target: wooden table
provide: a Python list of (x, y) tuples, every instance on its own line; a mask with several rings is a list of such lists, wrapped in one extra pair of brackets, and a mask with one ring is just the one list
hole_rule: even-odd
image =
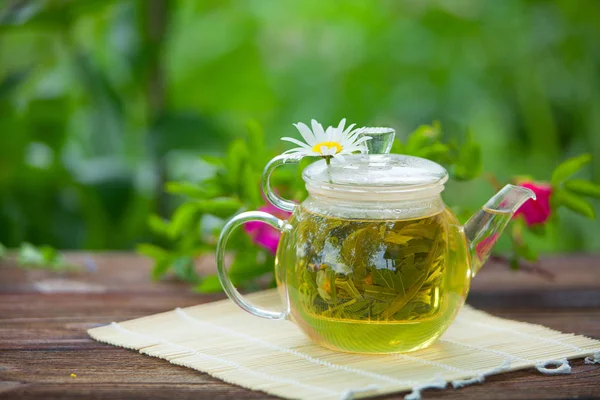
[[(207, 375), (124, 349), (99, 343), (87, 337), (86, 330), (113, 321), (120, 321), (224, 298), (224, 294), (204, 295), (195, 294), (185, 285), (173, 282), (152, 283), (149, 278), (150, 261), (133, 255), (120, 253), (69, 255), (73, 260), (93, 259), (98, 270), (64, 276), (37, 270), (22, 270), (6, 263), (0, 266), (0, 398), (103, 398), (112, 399), (151, 398), (177, 399), (222, 398), (266, 398), (264, 394), (224, 383)], [(471, 305), (499, 316), (545, 325), (558, 330), (600, 338), (600, 256), (573, 256), (544, 259), (542, 266), (556, 276), (552, 282), (531, 273), (509, 271), (505, 265), (490, 262), (476, 278), (468, 301)], [(533, 370), (516, 371), (487, 378), (485, 385), (473, 385), (460, 390), (426, 390), (423, 398), (476, 398), (519, 399), (533, 398), (600, 397), (600, 365), (584, 365), (583, 360), (574, 360), (572, 375), (544, 376)], [(402, 399), (403, 395), (385, 397)], [(204, 268), (214, 268), (210, 262)]]

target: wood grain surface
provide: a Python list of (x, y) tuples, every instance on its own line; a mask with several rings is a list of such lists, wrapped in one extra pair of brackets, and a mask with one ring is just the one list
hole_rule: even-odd
[[(251, 391), (219, 381), (206, 375), (128, 350), (95, 342), (87, 336), (86, 330), (92, 327), (225, 298), (223, 294), (201, 295), (194, 293), (185, 285), (173, 282), (154, 283), (148, 278), (151, 266), (148, 260), (126, 253), (69, 254), (73, 261), (85, 263), (93, 267), (84, 272), (62, 275), (45, 271), (20, 269), (8, 262), (0, 265), (0, 398), (66, 399), (70, 398), (143, 399), (183, 399), (268, 398), (263, 393)], [(565, 332), (571, 332), (600, 339), (600, 256), (570, 256), (543, 259), (541, 266), (555, 276), (552, 282), (537, 274), (509, 271), (505, 265), (490, 262), (475, 279), (468, 301), (473, 306), (502, 317), (540, 324)], [(583, 360), (574, 360), (572, 375), (544, 376), (533, 370), (516, 371), (487, 378), (485, 384), (471, 386), (458, 390), (425, 390), (424, 399), (440, 398), (451, 399), (531, 399), (600, 398), (600, 365), (584, 365)], [(197, 266), (201, 271), (212, 272), (215, 266), (209, 259)], [(404, 394), (382, 397), (403, 399)]]

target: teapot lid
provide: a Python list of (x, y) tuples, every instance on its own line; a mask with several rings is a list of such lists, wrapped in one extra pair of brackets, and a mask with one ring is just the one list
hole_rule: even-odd
[(344, 162), (337, 162), (333, 160), (329, 166), (322, 160), (313, 163), (303, 170), (303, 177), (310, 192), (318, 192), (323, 195), (337, 197), (342, 194), (346, 197), (360, 197), (364, 200), (379, 200), (389, 196), (405, 198), (420, 198), (437, 194), (441, 192), (448, 177), (448, 173), (441, 165), (426, 159), (412, 156), (397, 154), (357, 154), (346, 156)]

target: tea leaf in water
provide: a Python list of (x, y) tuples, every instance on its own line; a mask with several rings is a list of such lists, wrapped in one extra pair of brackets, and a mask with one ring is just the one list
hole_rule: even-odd
[(285, 284), (294, 321), (312, 338), (322, 344), (341, 350), (383, 352), (413, 350), (441, 334), (455, 316), (454, 312), (462, 303), (468, 287), (470, 264), (466, 250), (464, 232), (451, 227), (459, 224), (449, 211), (416, 220), (352, 220), (321, 215), (299, 208), (294, 222), (296, 230), (283, 237), (283, 247), (278, 254), (278, 266), (286, 270)]
[(413, 236), (409, 236), (399, 233), (401, 232), (390, 231), (386, 233), (384, 241), (400, 245), (404, 245), (414, 238)]
[(400, 294), (390, 303), (388, 308), (384, 311), (383, 316), (388, 319), (392, 317), (396, 313), (402, 309), (418, 292), (425, 280), (427, 273), (423, 272), (416, 281), (412, 283), (406, 293)]
[(345, 278), (335, 278), (335, 282), (336, 290), (338, 289), (342, 290), (342, 293), (350, 297), (355, 298), (362, 298), (362, 295), (355, 286), (352, 280)]
[(414, 238), (419, 237), (426, 238), (431, 240), (435, 238), (437, 234), (438, 228), (437, 224), (431, 223), (414, 223), (409, 225), (408, 225), (399, 231), (398, 233), (402, 235), (410, 236)]
[(304, 249), (296, 262), (296, 283), (303, 298), (302, 302), (312, 314), (353, 320), (372, 319), (396, 320), (419, 317), (419, 312), (428, 313), (432, 311), (432, 290), (440, 284), (443, 272), (443, 254), (447, 250), (442, 225), (436, 216), (414, 221), (370, 221), (338, 219), (306, 213), (299, 228), (299, 245)]
[(402, 280), (401, 273), (394, 270), (384, 269), (374, 269), (372, 272), (373, 279), (373, 283), (379, 288), (388, 288), (393, 289), (395, 293), (404, 293), (404, 286)]
[[(344, 239), (341, 251), (342, 257), (346, 263), (354, 268), (354, 274), (361, 277), (365, 276), (364, 271), (370, 257), (364, 257), (371, 254), (374, 248), (379, 246), (381, 242), (381, 229), (375, 223), (362, 228), (360, 228), (349, 234), (347, 238)], [(385, 229), (385, 225), (381, 227)]]
[(363, 288), (363, 293), (365, 297), (375, 299), (384, 302), (390, 302), (395, 299), (398, 293), (396, 290), (380, 286), (370, 285), (365, 285)]

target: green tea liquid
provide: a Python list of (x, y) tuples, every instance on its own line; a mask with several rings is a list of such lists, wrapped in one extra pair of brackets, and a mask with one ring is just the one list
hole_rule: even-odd
[(463, 229), (448, 210), (426, 218), (411, 220), (359, 220), (335, 218), (300, 210), (290, 221), (295, 228), (283, 235), (277, 258), (277, 278), (287, 286), (293, 319), (312, 339), (326, 347), (341, 351), (377, 353), (406, 352), (423, 348), (435, 341), (447, 328), (464, 302), (470, 282), (470, 268)]

